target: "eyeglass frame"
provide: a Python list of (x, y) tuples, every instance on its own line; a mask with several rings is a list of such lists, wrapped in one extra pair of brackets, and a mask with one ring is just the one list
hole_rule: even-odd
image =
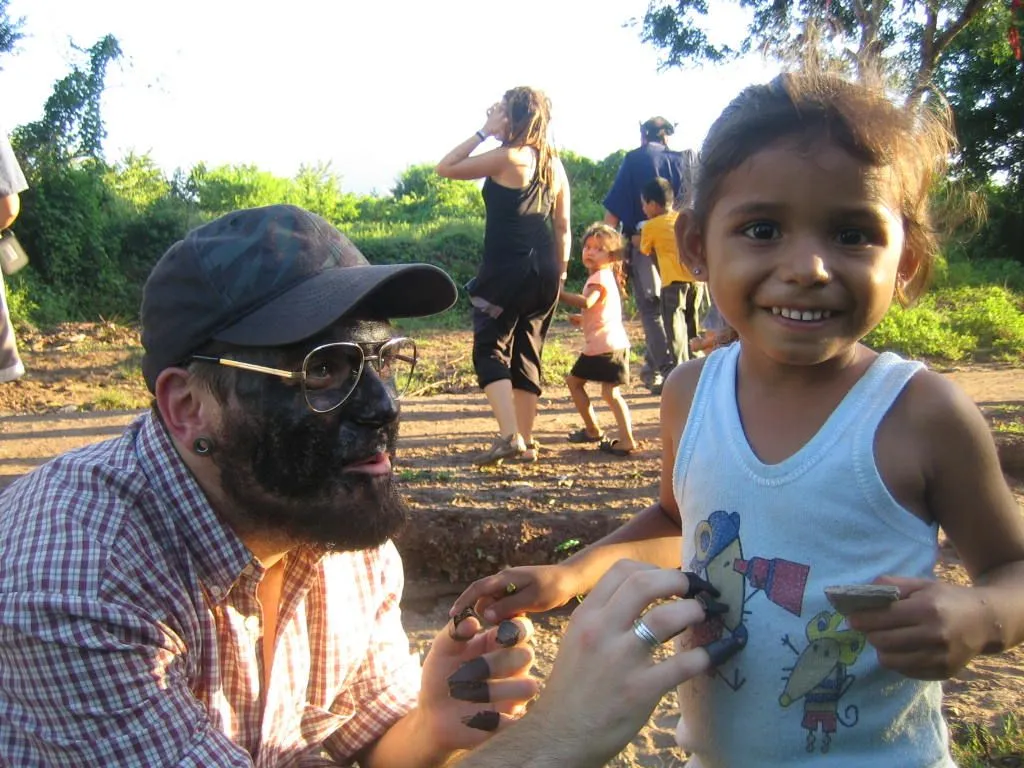
[[(319, 345), (308, 352), (303, 358), (300, 370), (292, 371), (241, 361), (226, 357), (198, 354), (189, 355), (189, 360), (212, 363), (241, 370), (275, 376), (288, 380), (299, 380), (306, 406), (315, 413), (321, 414), (328, 413), (342, 406), (352, 395), (358, 386), (368, 362), (376, 361), (375, 367), (379, 375), (381, 360), (381, 352), (389, 345), (401, 342), (411, 343), (413, 353), (408, 377), (410, 382), (418, 360), (418, 349), (415, 341), (411, 337), (397, 336), (382, 342), (358, 342), (346, 341), (330, 342)], [(351, 347), (359, 350), (360, 356), (360, 364), (350, 391), (336, 404), (326, 409), (317, 409), (312, 403), (307, 392), (306, 379), (306, 366), (312, 356), (325, 349), (334, 347)], [(390, 393), (395, 400), (400, 400), (405, 393), (398, 391), (396, 386)], [(365, 347), (377, 347), (376, 353), (368, 355)]]

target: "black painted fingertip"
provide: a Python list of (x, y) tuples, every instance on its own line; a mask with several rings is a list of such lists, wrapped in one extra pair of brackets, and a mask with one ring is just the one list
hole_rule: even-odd
[(503, 620), (499, 625), (496, 634), (496, 642), (500, 645), (507, 648), (518, 644), (522, 636), (522, 633), (517, 623), (510, 620)]
[(692, 598), (700, 603), (705, 612), (706, 617), (725, 614), (729, 612), (729, 605), (718, 601), (707, 592), (700, 592)]
[(460, 623), (471, 616), (476, 618), (482, 625), (483, 622), (479, 615), (471, 605), (458, 613), (451, 620), (451, 624), (449, 628), (449, 635), (454, 640), (462, 642), (468, 641), (471, 637), (462, 637), (458, 635), (456, 631)]
[(478, 712), (471, 716), (462, 718), (462, 721), (467, 727), (490, 732), (497, 730), (500, 724), (500, 714), (496, 711), (488, 710), (484, 710)]
[(746, 638), (741, 636), (730, 636), (712, 642), (704, 647), (709, 655), (712, 667), (720, 666), (745, 647), (746, 643)]
[(449, 683), (449, 693), (450, 697), (458, 700), (476, 703), (487, 703), (490, 701), (489, 686), (485, 681), (467, 681), (463, 682)]
[(451, 686), (463, 683), (485, 680), (490, 677), (490, 671), (488, 662), (484, 657), (480, 656), (470, 660), (464, 663), (447, 678), (448, 685)]
[(694, 572), (684, 572), (688, 579), (689, 586), (688, 595), (693, 596), (701, 592), (707, 592), (716, 598), (721, 596), (719, 590), (710, 583)]

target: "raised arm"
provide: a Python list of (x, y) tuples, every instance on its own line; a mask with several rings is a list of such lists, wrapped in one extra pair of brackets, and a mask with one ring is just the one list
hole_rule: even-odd
[(509, 149), (502, 147), (476, 155), (471, 154), (485, 139), (491, 136), (503, 137), (506, 133), (508, 122), (503, 106), (499, 103), (489, 108), (484, 127), (457, 145), (443, 157), (436, 167), (436, 172), (443, 177), (461, 180), (473, 180), (497, 175), (511, 163)]

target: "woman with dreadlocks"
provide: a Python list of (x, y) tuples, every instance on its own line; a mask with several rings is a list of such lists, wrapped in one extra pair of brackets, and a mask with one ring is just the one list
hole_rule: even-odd
[[(548, 136), (551, 102), (540, 90), (517, 86), (489, 109), (483, 127), (450, 151), (436, 167), (443, 177), (466, 180), (485, 179), (482, 190), (486, 211), (484, 254), (477, 276), (466, 286), (473, 306), (473, 363), (479, 381), (498, 424), (498, 435), (491, 447), (476, 459), (477, 464), (493, 464), (512, 457), (534, 462), (538, 448), (532, 434), (540, 392), (542, 349), (567, 268), (570, 252), (570, 197), (568, 179)], [(470, 154), (489, 137), (497, 138), (501, 146), (478, 154)]]

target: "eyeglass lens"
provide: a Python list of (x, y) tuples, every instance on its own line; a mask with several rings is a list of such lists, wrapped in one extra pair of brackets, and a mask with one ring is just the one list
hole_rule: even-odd
[(311, 408), (318, 412), (326, 412), (338, 407), (351, 395), (358, 383), (367, 360), (374, 367), (380, 380), (396, 398), (401, 397), (410, 384), (416, 360), (416, 347), (412, 339), (398, 338), (381, 345), (376, 353), (363, 351), (363, 347), (356, 344), (344, 342), (325, 345), (314, 350), (307, 356), (303, 364), (305, 396)]

